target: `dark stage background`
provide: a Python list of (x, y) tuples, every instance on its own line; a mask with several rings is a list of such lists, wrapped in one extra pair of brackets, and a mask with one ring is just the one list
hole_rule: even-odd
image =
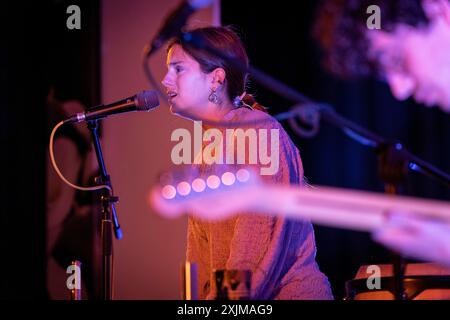
[[(99, 1), (8, 1), (1, 12), (1, 28), (3, 37), (0, 43), (0, 100), (1, 184), (0, 248), (2, 253), (0, 298), (45, 298), (45, 152), (47, 141), (44, 107), (47, 90), (53, 79), (59, 79), (61, 99), (77, 98), (90, 106), (99, 103)], [(224, 0), (222, 4), (222, 23), (235, 25), (242, 35), (248, 50), (252, 64), (317, 100), (331, 103), (339, 113), (367, 128), (388, 138), (400, 140), (414, 153), (445, 171), (450, 173), (450, 116), (436, 109), (427, 109), (411, 101), (399, 102), (394, 100), (385, 84), (370, 79), (351, 82), (340, 81), (325, 73), (319, 65), (320, 55), (310, 35), (317, 1), (282, 2), (278, 5), (263, 2)], [(324, 124), (318, 136), (309, 140), (299, 138), (283, 123), (301, 152), (306, 175), (310, 183), (378, 191), (382, 191), (383, 187), (377, 176), (377, 161), (373, 152), (351, 140), (334, 127)], [(344, 298), (344, 281), (352, 279), (360, 265), (389, 262), (389, 253), (372, 242), (368, 234), (315, 226), (320, 268), (330, 278), (336, 299)], [(450, 191), (433, 181), (412, 172), (409, 183), (409, 193), (415, 196), (450, 199)], [(291, 104), (252, 82), (249, 92), (256, 93), (259, 101), (270, 108), (271, 115), (287, 110)], [(83, 21), (90, 26), (74, 33), (64, 27), (65, 10), (69, 4), (78, 4), (83, 7)]]
[[(242, 36), (248, 50), (252, 64), (303, 93), (316, 100), (332, 104), (340, 114), (368, 129), (387, 138), (402, 141), (407, 148), (418, 156), (445, 171), (450, 173), (450, 116), (435, 108), (430, 110), (411, 101), (399, 102), (392, 97), (386, 84), (370, 79), (351, 81), (342, 81), (326, 73), (320, 66), (320, 53), (311, 34), (312, 24), (319, 1), (281, 2), (278, 6), (273, 3), (231, 0), (222, 2), (222, 24), (235, 26)], [(323, 123), (319, 134), (313, 139), (298, 138), (287, 123), (282, 123), (301, 152), (306, 178), (313, 184), (378, 191), (383, 191), (383, 185), (377, 177), (377, 159), (372, 149), (359, 145), (333, 126)], [(344, 298), (345, 281), (352, 279), (360, 265), (387, 263), (392, 259), (390, 253), (371, 241), (369, 234), (315, 226), (318, 251), (317, 259), (322, 271), (329, 277), (336, 299)], [(408, 182), (409, 195), (450, 200), (450, 190), (431, 180), (412, 172)], [(267, 91), (256, 83), (252, 83), (249, 92), (255, 93), (260, 103), (269, 107), (271, 115), (288, 110), (291, 103)]]
[[(0, 16), (2, 40), (0, 44), (0, 141), (2, 148), (0, 163), (2, 167), (0, 197), (1, 201), (0, 218), (1, 277), (0, 284), (0, 299), (31, 299), (47, 297), (45, 286), (45, 272), (46, 268), (45, 253), (45, 161), (48, 140), (45, 103), (49, 86), (54, 85), (58, 99), (78, 99), (87, 105), (94, 105), (98, 103), (99, 87), (98, 68), (99, 28), (99, 1), (79, 1), (53, 0), (51, 1), (8, 1), (2, 4)], [(75, 3), (82, 8), (83, 29), (74, 31), (66, 29), (66, 7)]]

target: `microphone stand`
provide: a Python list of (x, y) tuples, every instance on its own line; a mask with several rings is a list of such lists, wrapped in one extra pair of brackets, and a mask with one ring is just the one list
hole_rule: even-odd
[[(380, 177), (384, 184), (385, 193), (390, 194), (401, 194), (405, 193), (405, 184), (408, 172), (408, 157), (400, 143), (395, 144), (383, 144), (378, 150), (378, 172)], [(392, 257), (393, 263), (393, 276), (392, 283), (393, 293), (396, 300), (407, 300), (408, 298), (404, 288), (405, 264), (405, 260), (403, 256), (394, 252)]]
[[(267, 74), (251, 66), (247, 66), (236, 59), (228, 56), (222, 52), (206, 44), (202, 38), (189, 32), (183, 32), (181, 36), (182, 41), (199, 49), (205, 50), (228, 61), (234, 66), (242, 71), (249, 72), (254, 80), (263, 86), (300, 106), (288, 113), (288, 117), (296, 117), (300, 109), (305, 115), (305, 119), (322, 119), (339, 128), (351, 138), (362, 144), (373, 148), (378, 156), (378, 169), (380, 178), (384, 183), (386, 193), (397, 194), (403, 191), (405, 180), (409, 170), (417, 171), (443, 184), (450, 188), (450, 175), (436, 168), (404, 149), (401, 143), (389, 141), (382, 137), (365, 129), (336, 113), (332, 107), (326, 104), (321, 104), (313, 101), (299, 92)], [(394, 295), (396, 299), (401, 300), (407, 299), (404, 289), (403, 282), (405, 266), (403, 257), (395, 256), (393, 265), (394, 270)], [(313, 128), (318, 123), (312, 123)]]
[(106, 188), (101, 189), (100, 199), (101, 203), (101, 228), (102, 250), (102, 265), (101, 288), (100, 300), (112, 300), (113, 272), (113, 251), (112, 228), (114, 228), (114, 232), (116, 239), (122, 239), (122, 232), (118, 220), (114, 205), (114, 203), (118, 202), (118, 197), (114, 196), (112, 191), (112, 184), (105, 166), (99, 138), (98, 133), (98, 119), (87, 121), (87, 126), (91, 132), (92, 136), (97, 160), (99, 166), (100, 174), (96, 179), (96, 184), (109, 186), (111, 190)]

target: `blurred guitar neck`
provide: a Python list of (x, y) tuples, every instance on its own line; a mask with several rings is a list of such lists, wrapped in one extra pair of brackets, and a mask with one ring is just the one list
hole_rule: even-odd
[(257, 206), (256, 211), (270, 213), (276, 212), (290, 218), (299, 218), (310, 219), (313, 223), (361, 231), (371, 231), (382, 226), (388, 212), (393, 211), (400, 211), (427, 219), (437, 219), (450, 224), (450, 202), (409, 197), (388, 195), (371, 192), (359, 191), (326, 187), (320, 187), (313, 189), (284, 186), (267, 185), (260, 188), (261, 201)]

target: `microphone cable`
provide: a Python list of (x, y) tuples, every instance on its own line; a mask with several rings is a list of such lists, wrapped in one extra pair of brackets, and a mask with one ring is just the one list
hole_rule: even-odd
[(112, 189), (110, 186), (106, 185), (101, 185), (89, 187), (84, 187), (78, 186), (68, 181), (61, 172), (58, 167), (54, 156), (53, 147), (54, 138), (55, 134), (59, 127), (60, 127), (65, 124), (65, 121), (61, 121), (54, 127), (52, 131), (50, 136), (49, 147), (49, 152), (52, 165), (57, 174), (64, 183), (75, 189), (83, 191), (94, 191), (99, 190), (105, 188), (111, 191), (112, 193)]

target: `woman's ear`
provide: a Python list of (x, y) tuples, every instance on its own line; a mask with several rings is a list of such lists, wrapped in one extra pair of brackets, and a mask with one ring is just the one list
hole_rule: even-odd
[(218, 86), (222, 85), (225, 82), (226, 74), (225, 70), (222, 68), (216, 68), (216, 69), (212, 71), (212, 79), (213, 85)]

